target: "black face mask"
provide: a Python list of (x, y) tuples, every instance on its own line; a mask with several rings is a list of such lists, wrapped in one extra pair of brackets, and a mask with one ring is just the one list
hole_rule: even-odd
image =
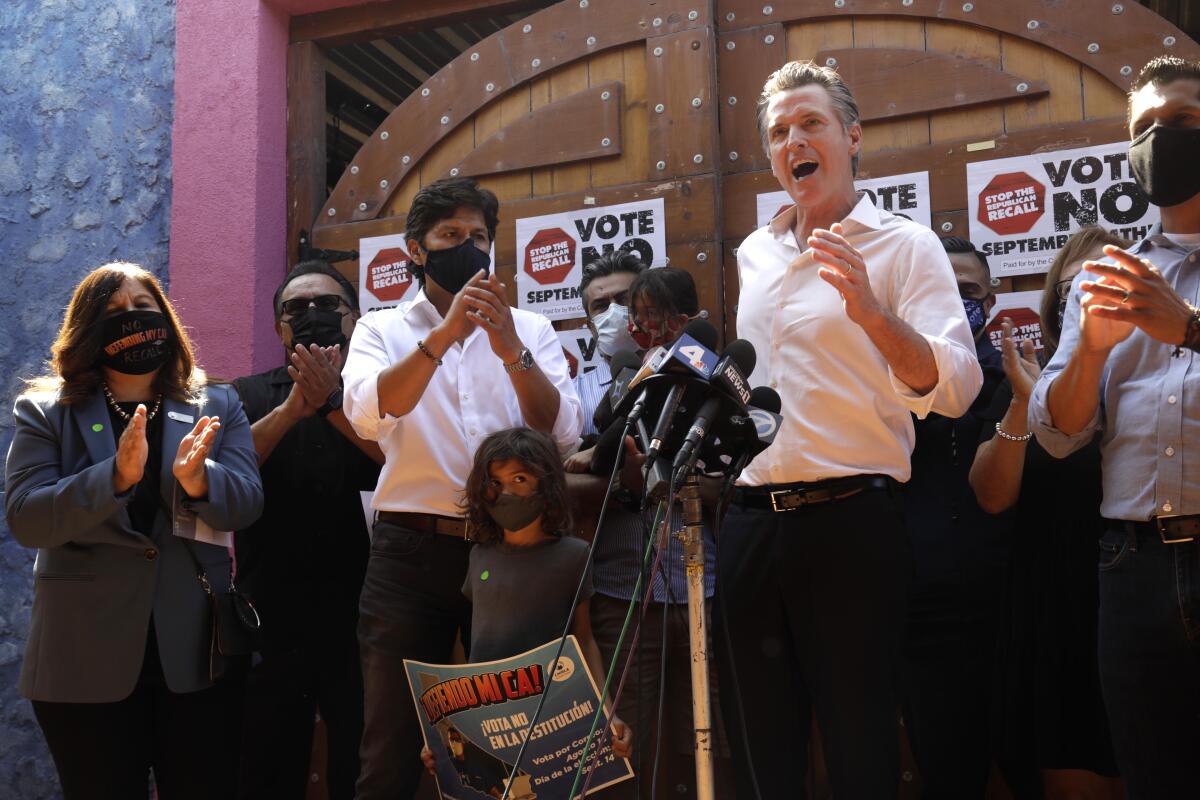
[(520, 496), (502, 492), (497, 498), (495, 502), (487, 506), (487, 511), (497, 525), (507, 531), (519, 531), (530, 525), (541, 516), (545, 508), (545, 498), (539, 494)]
[(311, 307), (304, 311), (291, 317), (287, 322), (292, 331), (292, 347), (298, 344), (307, 348), (314, 343), (322, 348), (337, 345), (344, 347), (348, 341), (342, 329), (343, 313), (336, 311), (323, 311)]
[(457, 246), (441, 250), (427, 251), (423, 268), (425, 276), (431, 279), (440, 287), (451, 294), (457, 294), (475, 274), (482, 270), (487, 276), (491, 262), (489, 254), (479, 249), (472, 240), (468, 240)]
[(138, 375), (150, 373), (162, 366), (172, 355), (174, 347), (172, 332), (165, 315), (158, 311), (142, 309), (122, 312), (103, 320), (101, 364), (120, 373)]
[(1188, 129), (1168, 127), (1155, 124), (1134, 139), (1129, 148), (1129, 159), (1133, 174), (1140, 189), (1156, 207), (1169, 207), (1181, 204), (1200, 192), (1200, 136), (1200, 129)]

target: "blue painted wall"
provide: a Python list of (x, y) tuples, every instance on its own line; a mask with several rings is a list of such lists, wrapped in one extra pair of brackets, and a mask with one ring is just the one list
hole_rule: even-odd
[[(175, 0), (5, 0), (0, 5), (0, 261), (6, 287), (0, 295), (0, 452), (6, 454), (12, 434), (11, 406), (24, 378), (41, 372), (75, 283), (93, 267), (117, 259), (139, 262), (166, 281), (170, 206)], [(15, 688), (29, 627), (34, 553), (18, 545), (0, 520), (0, 795), (6, 798), (47, 798), (60, 796), (52, 763), (28, 702), (19, 697)]]

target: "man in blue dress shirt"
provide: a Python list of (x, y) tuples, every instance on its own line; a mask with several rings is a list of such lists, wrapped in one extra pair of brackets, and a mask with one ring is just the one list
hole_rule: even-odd
[(1036, 385), (1030, 408), (1031, 425), (1043, 448), (1062, 458), (1102, 432), (1103, 492), (1101, 511), (1109, 524), (1101, 542), (1099, 648), (1101, 678), (1119, 765), (1130, 797), (1200, 797), (1200, 565), (1200, 359), (1200, 172), (1200, 63), (1162, 56), (1145, 65), (1130, 93), (1130, 163), (1139, 186), (1161, 213), (1161, 224), (1128, 251), (1106, 245), (1104, 262), (1086, 262), (1072, 289), (1059, 349)]

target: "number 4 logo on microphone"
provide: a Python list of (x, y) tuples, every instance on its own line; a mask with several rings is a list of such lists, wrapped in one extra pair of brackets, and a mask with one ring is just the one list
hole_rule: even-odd
[(678, 352), (690, 361), (693, 367), (698, 370), (704, 372), (708, 371), (705, 359), (706, 349), (698, 345), (680, 347)]

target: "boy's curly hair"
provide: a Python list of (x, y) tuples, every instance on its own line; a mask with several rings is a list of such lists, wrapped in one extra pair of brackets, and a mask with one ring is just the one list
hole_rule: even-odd
[(516, 459), (538, 480), (538, 492), (546, 499), (542, 519), (543, 531), (550, 535), (560, 536), (571, 530), (572, 524), (564, 471), (556, 445), (548, 435), (524, 427), (501, 430), (491, 434), (484, 439), (475, 454), (472, 468), (466, 484), (460, 506), (464, 512), (472, 539), (479, 544), (503, 541), (503, 531), (490, 516), (486, 507), (495, 500), (496, 494), (490, 486), (490, 468), (493, 463)]

